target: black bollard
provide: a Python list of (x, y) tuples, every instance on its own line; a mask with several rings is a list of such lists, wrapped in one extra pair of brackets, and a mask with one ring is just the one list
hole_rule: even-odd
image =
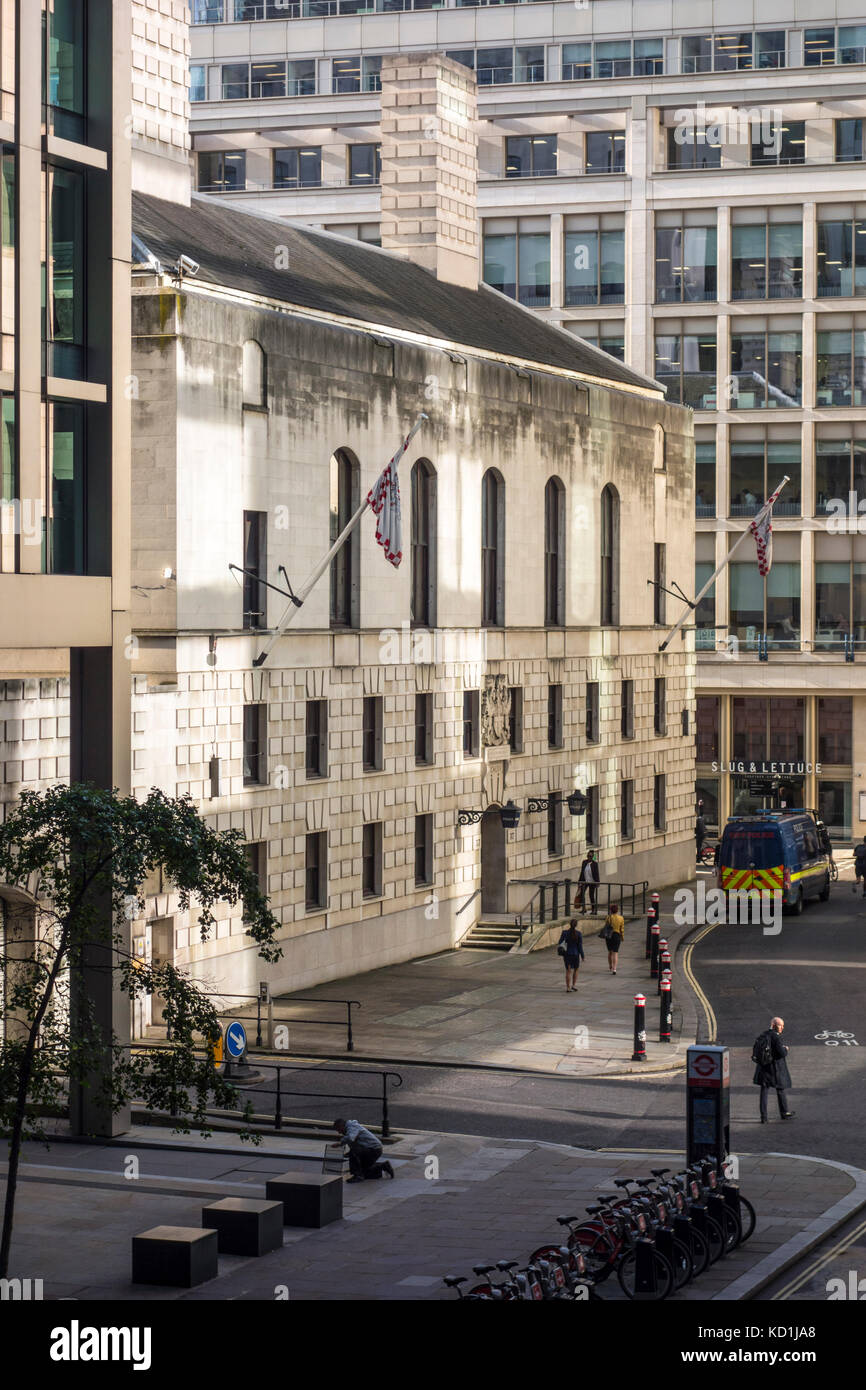
[(660, 927), (658, 923), (654, 923), (651, 929), (651, 946), (650, 969), (650, 978), (654, 979), (658, 978), (659, 968), (659, 947)]
[(646, 1002), (644, 994), (635, 994), (634, 999), (634, 1049), (631, 1061), (646, 1060), (647, 1056), (646, 1051), (645, 1010)]
[(645, 949), (645, 959), (649, 960), (651, 957), (651, 946), (652, 928), (653, 924), (659, 921), (659, 894), (653, 893), (647, 915)]
[(662, 979), (666, 970), (669, 976), (672, 974), (671, 967), (671, 958), (668, 950), (660, 951), (659, 962), (659, 985), (658, 992), (660, 992), (661, 982), (661, 977)]
[(672, 994), (670, 978), (665, 978), (661, 983), (659, 1034), (659, 1043), (671, 1043), (672, 1012)]

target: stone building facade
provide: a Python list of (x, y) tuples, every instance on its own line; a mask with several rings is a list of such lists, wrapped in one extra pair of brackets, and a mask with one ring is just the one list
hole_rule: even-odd
[[(483, 914), (518, 910), (542, 879), (575, 877), (590, 835), (607, 881), (667, 883), (686, 876), (693, 858), (694, 656), (688, 639), (659, 654), (663, 617), (648, 581), (660, 573), (685, 587), (691, 569), (692, 443), (690, 413), (665, 405), (658, 387), (486, 290), (461, 290), (388, 253), (195, 201), (190, 212), (143, 198), (136, 200), (136, 235), (163, 265), (182, 250), (202, 264), (198, 278), (178, 285), (141, 267), (133, 293), (136, 467), (135, 474), (133, 776), (136, 786), (189, 794), (219, 828), (237, 827), (249, 841), (282, 927), (283, 960), (264, 972), (237, 919), (226, 915), (210, 944), (191, 943), (190, 926), (168, 891), (154, 891), (137, 933), (216, 989), (252, 994), (261, 975), (280, 991), (450, 947)], [(334, 578), (323, 577), (262, 666), (253, 665), (287, 602), (268, 589), (259, 629), (250, 629), (239, 566), (254, 517), (264, 577), (281, 587), (281, 565), (296, 588), (328, 549), (332, 489), (342, 460), (352, 475), (352, 505), (363, 498), (419, 412), (428, 416), (400, 467), (404, 515), (403, 564), (390, 567), (365, 516), (350, 559), (351, 611), (334, 617)], [(427, 479), (428, 611), (413, 624), (418, 606), (418, 467)], [(564, 800), (577, 787), (591, 797), (588, 818), (570, 818)], [(273, 246), (288, 252), (282, 300), (274, 295)], [(523, 811), (517, 829), (504, 831), (498, 808), (512, 799)], [(464, 341), (436, 329), (448, 313), (464, 321)], [(549, 483), (557, 495), (556, 523), (545, 522)], [(243, 244), (237, 264), (225, 249)]]

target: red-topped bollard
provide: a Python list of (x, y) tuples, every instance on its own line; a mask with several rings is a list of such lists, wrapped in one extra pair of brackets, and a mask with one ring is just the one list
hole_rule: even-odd
[(660, 952), (659, 963), (659, 993), (660, 991), (661, 978), (663, 978), (666, 970), (670, 978), (672, 973), (671, 964), (671, 955), (666, 949)]
[(650, 960), (651, 954), (652, 928), (653, 924), (659, 922), (659, 897), (658, 893), (653, 893), (647, 913), (645, 947), (645, 959)]
[(659, 1043), (671, 1043), (672, 1016), (672, 993), (670, 977), (661, 980), (660, 1003)]
[(659, 968), (659, 950), (660, 926), (657, 921), (651, 928), (650, 978), (654, 979), (658, 978)]
[(635, 994), (634, 999), (634, 1049), (631, 1061), (646, 1060), (646, 1051), (645, 1010), (646, 1002), (644, 994)]

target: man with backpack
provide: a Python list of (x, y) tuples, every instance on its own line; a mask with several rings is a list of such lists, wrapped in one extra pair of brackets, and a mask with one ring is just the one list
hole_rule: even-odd
[(795, 1112), (788, 1109), (786, 1091), (792, 1084), (786, 1059), (789, 1049), (781, 1042), (781, 1035), (784, 1029), (784, 1019), (774, 1017), (769, 1028), (755, 1039), (752, 1052), (752, 1060), (755, 1064), (753, 1083), (760, 1086), (760, 1123), (768, 1123), (767, 1096), (771, 1088), (776, 1090), (780, 1116), (784, 1120), (792, 1119)]
[(862, 880), (863, 884), (863, 896), (866, 897), (866, 837), (865, 835), (863, 841), (856, 846), (854, 857), (855, 883), (852, 890), (856, 893), (857, 883)]

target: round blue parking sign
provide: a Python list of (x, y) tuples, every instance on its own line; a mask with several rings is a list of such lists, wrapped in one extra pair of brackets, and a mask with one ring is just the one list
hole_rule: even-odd
[(246, 1034), (243, 1025), (239, 1022), (234, 1022), (226, 1028), (225, 1037), (226, 1051), (231, 1058), (240, 1058), (246, 1050)]

